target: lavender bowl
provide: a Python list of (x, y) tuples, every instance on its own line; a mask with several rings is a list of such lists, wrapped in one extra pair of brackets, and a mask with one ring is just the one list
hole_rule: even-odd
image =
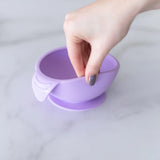
[(64, 48), (57, 49), (46, 54), (40, 58), (35, 67), (35, 72), (33, 76), (32, 82), (32, 86), (35, 96), (39, 101), (43, 101), (47, 99), (53, 104), (64, 109), (71, 110), (84, 110), (96, 107), (103, 103), (106, 97), (106, 91), (109, 87), (115, 78), (118, 72), (120, 66), (117, 60), (113, 56), (109, 55), (106, 56), (100, 69), (100, 72), (94, 86), (89, 86), (85, 81), (85, 77), (78, 78), (76, 75), (68, 57), (67, 50), (64, 46)]

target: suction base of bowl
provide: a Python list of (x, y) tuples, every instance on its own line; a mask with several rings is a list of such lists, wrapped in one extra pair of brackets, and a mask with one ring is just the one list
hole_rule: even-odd
[(96, 98), (92, 100), (86, 102), (80, 103), (69, 103), (58, 99), (52, 95), (50, 94), (48, 98), (50, 102), (54, 105), (55, 105), (60, 108), (66, 110), (79, 111), (88, 110), (92, 108), (98, 107), (99, 106), (103, 103), (106, 98), (106, 93), (103, 93), (103, 94)]

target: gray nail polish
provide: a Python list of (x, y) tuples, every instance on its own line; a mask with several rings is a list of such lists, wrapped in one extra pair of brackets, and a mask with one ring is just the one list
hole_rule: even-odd
[(96, 80), (96, 75), (91, 75), (89, 78), (89, 85), (93, 86), (95, 84)]

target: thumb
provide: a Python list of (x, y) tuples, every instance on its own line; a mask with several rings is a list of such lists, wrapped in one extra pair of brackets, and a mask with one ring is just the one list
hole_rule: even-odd
[(91, 52), (88, 62), (86, 66), (85, 75), (85, 79), (88, 84), (91, 85), (91, 86), (95, 84), (96, 80), (97, 77), (100, 70), (100, 68), (106, 55), (107, 55), (107, 53), (106, 49), (102, 49), (101, 47), (91, 46)]

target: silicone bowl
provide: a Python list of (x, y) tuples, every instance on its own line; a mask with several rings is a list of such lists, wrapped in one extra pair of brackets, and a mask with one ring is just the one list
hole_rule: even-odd
[(100, 69), (100, 73), (98, 75), (96, 82), (94, 86), (89, 86), (85, 81), (85, 77), (78, 78), (76, 75), (68, 57), (67, 50), (64, 46), (64, 48), (60, 48), (46, 54), (40, 58), (35, 67), (35, 72), (33, 76), (32, 82), (32, 86), (35, 96), (39, 101), (43, 101), (49, 99), (51, 103), (55, 105), (64, 109), (75, 110), (83, 110), (88, 109), (99, 106), (102, 102), (103, 103), (106, 97), (106, 91), (109, 87), (115, 78), (118, 72), (119, 68), (119, 64), (117, 60), (113, 56), (109, 55), (106, 56)]

